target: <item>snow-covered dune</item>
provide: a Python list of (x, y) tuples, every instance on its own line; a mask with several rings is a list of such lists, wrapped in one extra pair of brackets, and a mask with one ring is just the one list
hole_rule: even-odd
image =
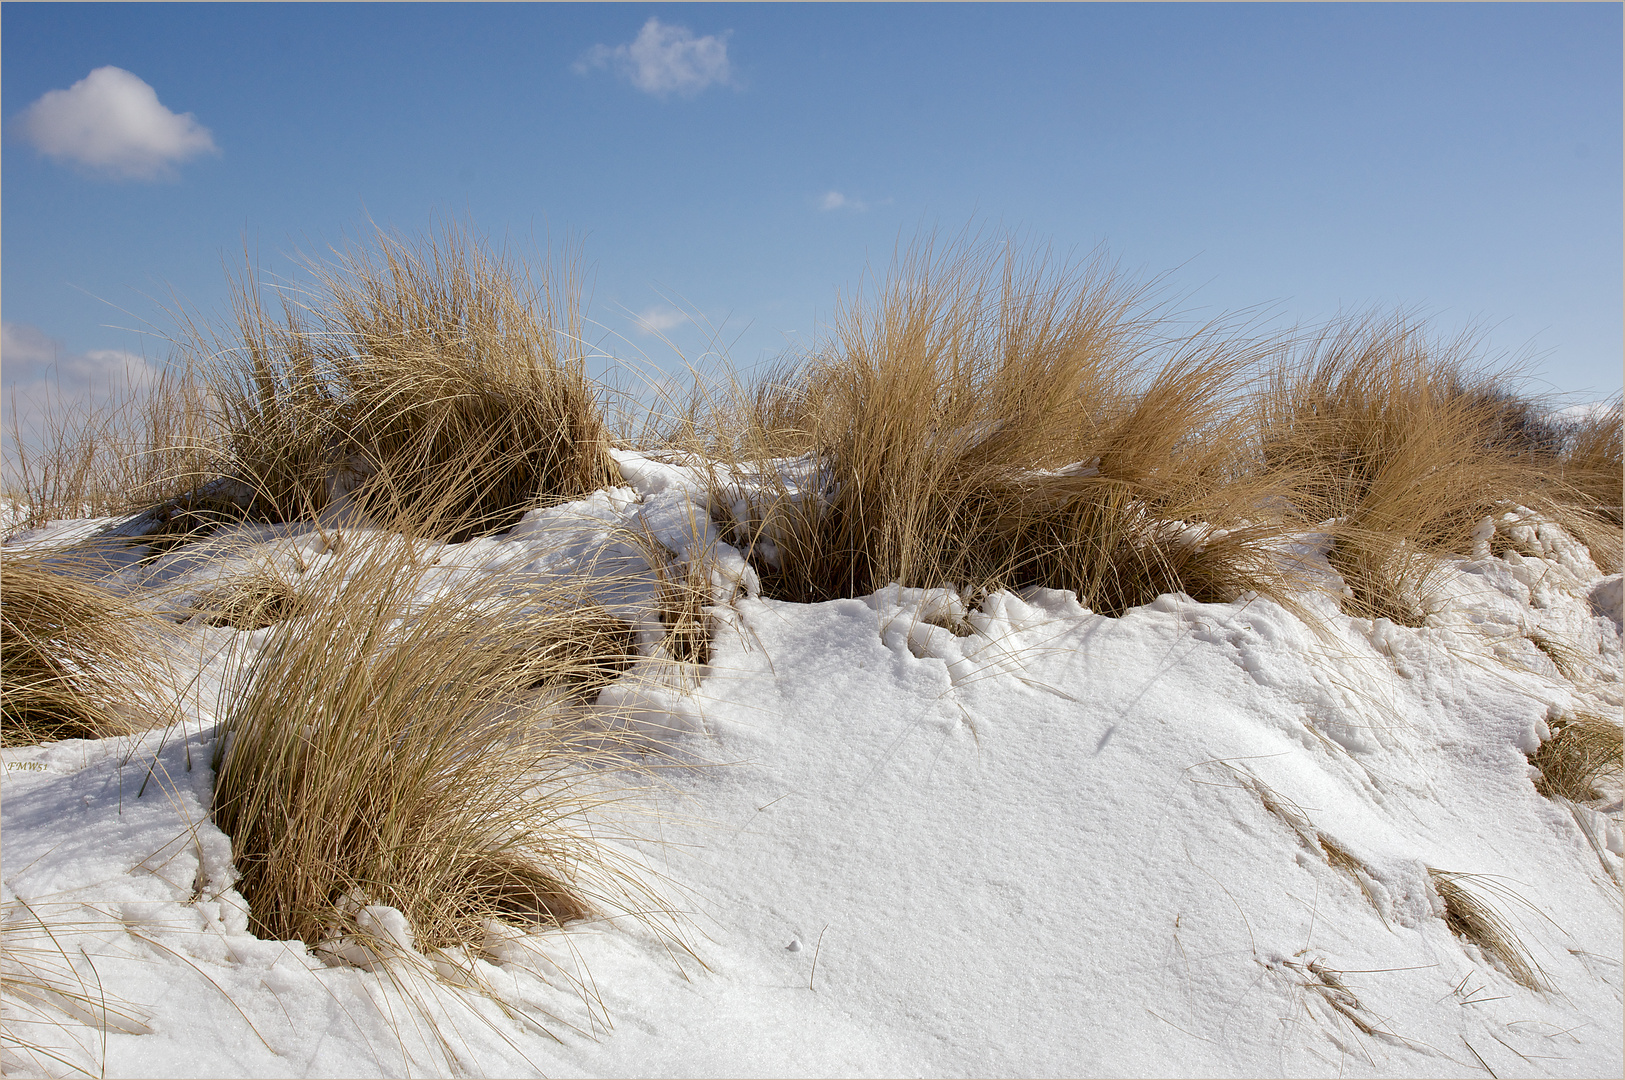
[[(1621, 715), (1620, 585), (1559, 530), (1512, 517), (1497, 523), (1512, 547), (1454, 563), (1446, 607), (1415, 629), (1343, 616), (1325, 594), (1304, 594), (1296, 614), (1264, 598), (1217, 606), (1170, 594), (1115, 619), (1088, 612), (1068, 593), (995, 594), (968, 612), (951, 593), (889, 588), (866, 597), (804, 606), (759, 598), (751, 570), (717, 538), (693, 473), (621, 454), (628, 487), (530, 515), (509, 534), (446, 548), (436, 587), (453, 590), (462, 575), (615, 573), (628, 621), (649, 618), (622, 525), (714, 567), (710, 660), (702, 669), (636, 668), (605, 692), (605, 707), (634, 705), (653, 764), (626, 816), (644, 838), (628, 848), (681, 917), (687, 953), (636, 920), (609, 919), (533, 936), (493, 933), (472, 966), (505, 1004), (437, 980), (401, 932), (401, 956), (363, 967), (329, 965), (302, 944), (252, 937), (225, 836), (208, 820), (215, 702), (249, 636), (186, 621), (168, 643), (188, 721), (133, 738), (3, 750), (6, 1020), (33, 1047), (6, 1045), (6, 1072), (146, 1076), (575, 1075), (1619, 1075), (1622, 1065), (1621, 790), (1581, 804), (1540, 795), (1530, 757), (1564, 719)], [(315, 535), (260, 527), (112, 571), (110, 580), (137, 598), (164, 584), (168, 603), (281, 544), (319, 548)], [(1502, 924), (1511, 960), (1463, 936), (1462, 903)]]

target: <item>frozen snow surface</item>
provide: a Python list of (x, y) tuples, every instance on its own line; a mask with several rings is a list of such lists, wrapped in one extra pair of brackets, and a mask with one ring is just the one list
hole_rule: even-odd
[[(509, 534), (445, 548), (436, 588), (491, 571), (539, 575), (646, 571), (650, 536), (679, 560), (708, 560), (714, 597), (710, 664), (656, 685), (628, 677), (605, 693), (636, 705), (651, 748), (680, 763), (642, 780), (638, 857), (683, 919), (692, 952), (675, 949), (637, 921), (605, 920), (545, 934), (492, 933), (474, 967), (503, 1003), (434, 978), (398, 911), (369, 907), (364, 916), (396, 953), (329, 963), (301, 944), (253, 937), (224, 836), (208, 819), (215, 696), (254, 639), (195, 620), (178, 622), (170, 646), (188, 722), (134, 738), (4, 750), (3, 883), (7, 1020), (33, 1047), (4, 1047), (7, 1075), (210, 1076), (861, 1076), (1619, 1076), (1622, 1072), (1621, 792), (1579, 805), (1538, 795), (1529, 758), (1558, 720), (1621, 713), (1621, 586), (1560, 530), (1512, 515), (1497, 524), (1509, 544), (1455, 563), (1446, 605), (1416, 629), (1346, 617), (1320, 595), (1301, 598), (1308, 620), (1262, 598), (1219, 606), (1171, 595), (1112, 619), (1090, 613), (1068, 593), (995, 594), (969, 612), (952, 592), (888, 588), (865, 598), (802, 606), (763, 599), (743, 556), (719, 541), (694, 470), (621, 453), (628, 486), (530, 515)], [(321, 533), (260, 526), (113, 569), (106, 581), (135, 597), (203, 588), (260, 558), (321, 558)], [(1451, 930), (1433, 872), (1443, 872), (1506, 924), (1539, 988)], [(651, 594), (623, 582), (602, 600), (647, 627)], [(13, 547), (85, 542), (85, 522), (18, 537)]]

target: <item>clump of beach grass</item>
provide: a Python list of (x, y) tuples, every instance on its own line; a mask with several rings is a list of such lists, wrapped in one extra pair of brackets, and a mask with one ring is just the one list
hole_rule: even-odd
[(1625, 551), (1625, 459), (1622, 455), (1622, 404), (1617, 398), (1612, 404), (1593, 410), (1569, 426), (1557, 464), (1558, 491), (1553, 496), (1559, 507), (1559, 521), (1589, 548), (1594, 561), (1604, 573), (1619, 573)]
[[(780, 366), (754, 385), (737, 386), (694, 442), (701, 451), (730, 451), (713, 479), (713, 502), (730, 521), (729, 538), (750, 554), (766, 595), (804, 602), (865, 594), (894, 581), (910, 587), (953, 586), (970, 598), (994, 589), (1039, 586), (1070, 589), (1096, 611), (1114, 615), (1166, 592), (1183, 591), (1203, 600), (1231, 600), (1248, 591), (1283, 594), (1287, 567), (1267, 550), (1282, 523), (1270, 511), (1280, 482), (1243, 468), (1256, 445), (1239, 407), (1246, 374), (1262, 353), (1262, 342), (1215, 326), (1171, 336), (1148, 287), (1125, 280), (1102, 256), (1077, 264), (1004, 245), (961, 240), (939, 251), (927, 240), (902, 253), (884, 282), (842, 305), (832, 338), (799, 367)], [(800, 476), (787, 478), (784, 456), (801, 454)], [(742, 476), (766, 494), (747, 492)]]
[(1601, 716), (1588, 713), (1580, 713), (1566, 719), (1552, 722), (1552, 737), (1542, 742), (1530, 760), (1542, 772), (1535, 787), (1543, 796), (1563, 798), (1576, 803), (1591, 801), (1602, 796), (1596, 788), (1596, 782), (1606, 776), (1618, 777), (1625, 765), (1622, 761), (1625, 743), (1620, 725)]
[(1538, 420), (1538, 410), (1506, 389), (1504, 376), (1474, 368), (1471, 338), (1442, 340), (1403, 315), (1365, 316), (1332, 324), (1273, 372), (1268, 389), (1257, 398), (1264, 443), (1263, 470), (1291, 479), (1294, 501), (1309, 518), (1328, 521), (1333, 544), (1329, 559), (1348, 587), (1345, 607), (1353, 613), (1418, 627), (1432, 608), (1443, 555), (1470, 555), (1473, 530), (1496, 506), (1534, 502), (1556, 451), (1552, 429)]
[(126, 735), (164, 722), (160, 619), (73, 572), (73, 567), (53, 565), (38, 556), (0, 556), (0, 692), (3, 696), (3, 745), (12, 746), (76, 738), (94, 739)]
[(662, 582), (657, 602), (660, 620), (664, 630), (664, 647), (672, 659), (681, 663), (703, 666), (709, 663), (711, 652), (711, 629), (704, 608), (713, 601), (710, 577), (704, 561), (688, 561), (669, 575), (660, 571)]
[[(506, 679), (503, 668), (516, 667), (530, 673), (525, 691), (556, 690), (585, 701), (626, 672), (639, 657), (632, 625), (591, 600), (579, 599), (567, 606), (551, 609), (544, 618), (525, 618), (511, 627), (514, 636), (488, 655), (485, 666), (470, 670), (475, 679)], [(478, 625), (461, 625), (469, 620), (484, 621), (485, 613), (475, 609), (453, 621), (451, 634), (480, 633)]]
[(481, 947), (492, 920), (536, 929), (599, 914), (659, 909), (643, 884), (583, 823), (611, 798), (601, 766), (608, 758), (602, 730), (587, 738), (570, 721), (582, 687), (604, 684), (630, 662), (630, 630), (571, 588), (501, 578), (422, 599), (441, 528), (432, 523), (350, 540), (339, 556), (311, 575), (312, 607), (299, 619), (277, 625), (223, 702), (212, 816), (229, 836), (256, 933), (317, 944), (366, 939), (380, 905), (401, 912), (419, 952)]
[(253, 515), (273, 522), (311, 517), (345, 495), (371, 514), (410, 511), (423, 521), (416, 495), (454, 459), (467, 466), (469, 444), (481, 445), (484, 457), (466, 475), (459, 510), (437, 516), (453, 541), (502, 530), (532, 507), (577, 497), (613, 482), (615, 471), (595, 386), (585, 375), (578, 277), (571, 261), (535, 280), (521, 264), (461, 227), (450, 226), (417, 241), (378, 229), (369, 248), (352, 244), (324, 261), (308, 260), (309, 288), (282, 291), (279, 314), (270, 310), (252, 273), (234, 283), (234, 332), (186, 319), (182, 350), (202, 369), (218, 406), (226, 477), (237, 484)]

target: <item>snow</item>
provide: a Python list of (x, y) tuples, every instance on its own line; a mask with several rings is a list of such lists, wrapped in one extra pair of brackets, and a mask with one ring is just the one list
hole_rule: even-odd
[[(1528, 757), (1557, 721), (1581, 712), (1621, 716), (1621, 576), (1603, 577), (1580, 544), (1521, 509), (1488, 528), (1474, 557), (1451, 564), (1444, 606), (1415, 629), (1343, 616), (1323, 594), (1299, 598), (1313, 623), (1264, 598), (1217, 606), (1171, 594), (1113, 619), (1088, 612), (1071, 593), (994, 594), (972, 611), (952, 591), (888, 587), (868, 597), (805, 606), (764, 599), (742, 554), (724, 541), (706, 508), (702, 467), (618, 451), (626, 486), (529, 515), (510, 533), (445, 548), (425, 591), (450, 591), (483, 574), (601, 579), (600, 598), (654, 641), (655, 548), (711, 571), (711, 661), (674, 680), (667, 665), (640, 664), (600, 695), (600, 709), (634, 712), (650, 745), (678, 764), (639, 781), (635, 854), (683, 921), (691, 955), (635, 921), (607, 919), (533, 936), (493, 925), (483, 949), (456, 962), (419, 955), (400, 911), (365, 907), (374, 944), (263, 941), (251, 935), (225, 837), (208, 818), (217, 694), (263, 636), (181, 622), (169, 645), (187, 721), (132, 738), (0, 750), (9, 1025), (62, 1060), (6, 1047), (6, 1073), (142, 1076), (596, 1075), (1619, 1075), (1622, 1063), (1621, 792), (1581, 806), (1537, 795)], [(291, 575), (332, 556), (323, 530), (283, 525), (236, 529), (142, 565), (109, 546), (108, 584), (171, 610), (220, 579), (272, 560)], [(1533, 991), (1449, 929), (1429, 870), (1450, 872), (1516, 931), (1546, 988)], [(38, 551), (85, 539), (98, 523), (67, 522), (15, 538)], [(80, 996), (31, 992), (13, 980), (25, 960)], [(1334, 580), (1319, 537), (1298, 545), (1321, 580)], [(1564, 642), (1573, 670), (1561, 671), (1541, 640)], [(1514, 548), (1491, 556), (1496, 527)]]

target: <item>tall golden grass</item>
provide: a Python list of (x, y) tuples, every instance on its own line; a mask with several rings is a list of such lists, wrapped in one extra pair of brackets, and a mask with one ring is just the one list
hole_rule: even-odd
[(164, 657), (159, 644), (159, 619), (63, 566), (54, 566), (39, 557), (0, 556), (0, 699), (3, 703), (0, 742), (10, 747), (73, 738), (102, 738), (133, 733), (172, 719), (164, 703)]
[(572, 727), (572, 709), (620, 672), (631, 660), (631, 630), (579, 595), (578, 586), (525, 586), (503, 578), (424, 601), (425, 576), (439, 547), (423, 537), (442, 530), (431, 525), (365, 541), (352, 536), (339, 557), (300, 585), (310, 608), (276, 625), (239, 682), (226, 690), (215, 760), (214, 820), (229, 836), (256, 932), (315, 944), (367, 937), (363, 908), (384, 904), (405, 914), (420, 952), (481, 945), (490, 919), (539, 926), (556, 925), (597, 912), (647, 911), (657, 906), (636, 877), (610, 855), (601, 836), (577, 827), (609, 795), (604, 785), (605, 735)]
[(1505, 391), (1505, 376), (1474, 369), (1471, 339), (1442, 340), (1402, 315), (1388, 317), (1366, 316), (1335, 323), (1278, 368), (1257, 401), (1259, 427), (1264, 433), (1263, 469), (1291, 478), (1292, 496), (1308, 520), (1332, 520), (1330, 561), (1350, 589), (1346, 605), (1354, 613), (1419, 626), (1433, 607), (1441, 554), (1470, 554), (1473, 529), (1498, 505), (1537, 504), (1556, 453), (1552, 429), (1538, 420), (1538, 410)]
[(1554, 497), (1561, 522), (1589, 547), (1595, 563), (1606, 573), (1619, 573), (1625, 560), (1625, 459), (1622, 455), (1622, 420), (1625, 410), (1618, 397), (1610, 405), (1596, 409), (1570, 426), (1557, 465), (1557, 491)]
[[(1486, 958), (1497, 964), (1507, 975), (1522, 986), (1538, 992), (1546, 989), (1545, 973), (1528, 953), (1515, 929), (1482, 893), (1497, 892), (1505, 898), (1524, 902), (1509, 890), (1486, 876), (1446, 871), (1429, 867), (1428, 872), (1432, 884), (1443, 904), (1446, 924), (1452, 933), (1478, 947)], [(1478, 888), (1469, 888), (1468, 882), (1473, 882)]]
[[(1147, 287), (1126, 281), (1101, 257), (1076, 265), (1011, 245), (960, 240), (939, 251), (928, 240), (900, 255), (883, 285), (844, 304), (832, 339), (803, 366), (734, 390), (690, 436), (696, 448), (729, 458), (713, 485), (715, 503), (730, 512), (733, 539), (753, 554), (767, 594), (802, 602), (865, 594), (894, 580), (910, 586), (955, 585), (965, 594), (1032, 585), (1071, 589), (1097, 611), (1115, 614), (1167, 591), (1184, 591), (1205, 600), (1231, 600), (1249, 590), (1281, 595), (1288, 574), (1267, 546), (1281, 529), (1270, 508), (1280, 480), (1244, 469), (1256, 443), (1239, 406), (1246, 375), (1262, 354), (1262, 343), (1211, 327), (1171, 339)], [(786, 478), (774, 459), (805, 454), (811, 484)], [(742, 474), (766, 482), (770, 494), (753, 503), (736, 480)]]
[(1600, 514), (1618, 525), (1625, 521), (1621, 511), (1625, 498), (1625, 463), (1622, 459), (1622, 406), (1617, 398), (1610, 405), (1594, 411), (1575, 424), (1561, 459), (1563, 480)]
[(1617, 779), (1625, 768), (1625, 735), (1619, 723), (1598, 715), (1582, 713), (1561, 722), (1554, 722), (1552, 737), (1542, 743), (1530, 759), (1542, 774), (1534, 785), (1542, 795), (1564, 798), (1574, 802), (1584, 802), (1602, 797), (1595, 785), (1598, 780), (1610, 776)]
[(483, 447), (486, 459), (464, 478), (460, 513), (438, 517), (454, 540), (501, 530), (535, 505), (577, 497), (612, 482), (616, 475), (595, 385), (585, 375), (578, 277), (571, 261), (535, 280), (523, 266), (465, 228), (450, 226), (416, 241), (378, 229), (369, 248), (352, 244), (323, 261), (308, 259), (309, 288), (281, 291), (280, 313), (272, 313), (252, 272), (234, 282), (234, 330), (183, 317), (182, 353), (201, 370), (217, 403), (226, 477), (240, 484), (255, 516), (281, 521), (312, 516), (346, 493), (368, 512), (401, 513), (400, 499), (410, 502), (455, 460), (464, 468), (471, 443)]
[(305, 613), (312, 603), (301, 589), (296, 575), (268, 561), (246, 574), (239, 575), (208, 589), (191, 601), (190, 609), (200, 614), (205, 625), (231, 628), (242, 631), (257, 630)]

